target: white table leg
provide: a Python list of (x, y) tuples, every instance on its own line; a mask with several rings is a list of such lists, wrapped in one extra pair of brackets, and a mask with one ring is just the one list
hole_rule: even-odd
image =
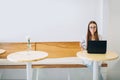
[(27, 80), (32, 80), (32, 66), (31, 62), (27, 62), (26, 65), (27, 78)]
[(93, 80), (99, 80), (98, 77), (98, 62), (97, 61), (93, 61)]
[(36, 76), (36, 80), (39, 80), (39, 68), (37, 68)]
[(67, 72), (67, 80), (70, 80), (70, 72), (68, 67)]

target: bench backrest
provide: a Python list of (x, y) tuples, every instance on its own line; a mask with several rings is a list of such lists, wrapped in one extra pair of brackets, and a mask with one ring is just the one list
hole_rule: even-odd
[[(49, 58), (53, 58), (68, 57), (74, 57), (76, 56), (76, 52), (80, 51), (81, 49), (79, 45), (80, 45), (79, 42), (35, 42), (31, 43), (32, 45), (32, 50), (43, 51), (48, 52), (48, 56)], [(27, 43), (23, 42), (8, 42), (4, 43), (0, 43), (0, 47), (1, 49), (5, 49), (7, 51), (3, 54), (0, 54), (0, 58), (6, 58), (8, 54), (19, 51), (22, 51), (27, 50)]]
[[(7, 51), (3, 54), (0, 54), (0, 58), (7, 58), (7, 54), (8, 55), (14, 52), (22, 51), (27, 50), (27, 43), (21, 42), (8, 42), (4, 43), (0, 43), (0, 49), (5, 49)], [(32, 43), (32, 49), (35, 50), (35, 43)]]
[(76, 52), (80, 51), (81, 50), (79, 44), (79, 42), (44, 42), (40, 43), (42, 42), (37, 42), (36, 45), (36, 50), (40, 50), (48, 52), (49, 57), (48, 55), (49, 58), (54, 58), (67, 57), (75, 57), (76, 56)]

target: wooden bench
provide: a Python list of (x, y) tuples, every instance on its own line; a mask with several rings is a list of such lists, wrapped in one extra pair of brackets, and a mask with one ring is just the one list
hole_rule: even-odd
[[(76, 53), (81, 50), (79, 42), (33, 42), (31, 43), (32, 47), (32, 50), (43, 51), (48, 52), (48, 58), (47, 58), (44, 60), (39, 61), (37, 62), (33, 62), (33, 63), (32, 67), (35, 68), (85, 68), (86, 66), (84, 65), (79, 61), (80, 59), (76, 57)], [(1, 54), (0, 55), (0, 68), (16, 69), (17, 68), (25, 68), (25, 63), (14, 63), (7, 60), (6, 61), (7, 55), (8, 55), (14, 52), (27, 50), (27, 43), (23, 42), (6, 42), (4, 43), (0, 43), (0, 47), (1, 49), (5, 49), (6, 51), (5, 53)], [(108, 64), (104, 63), (100, 66), (105, 67), (107, 67), (107, 65)]]

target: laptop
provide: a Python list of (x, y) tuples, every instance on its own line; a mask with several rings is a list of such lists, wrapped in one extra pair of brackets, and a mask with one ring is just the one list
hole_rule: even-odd
[(87, 52), (91, 54), (105, 54), (107, 49), (106, 50), (107, 46), (107, 41), (105, 39), (104, 41), (102, 40), (98, 41), (88, 41)]

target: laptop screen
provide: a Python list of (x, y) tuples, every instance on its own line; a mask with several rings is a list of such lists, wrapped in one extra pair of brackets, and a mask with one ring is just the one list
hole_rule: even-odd
[(88, 41), (87, 50), (88, 53), (92, 53), (96, 54), (94, 53), (98, 54), (97, 53), (101, 54), (106, 53), (107, 48), (106, 50), (107, 45), (107, 41), (103, 40), (105, 41), (102, 40), (100, 41)]

